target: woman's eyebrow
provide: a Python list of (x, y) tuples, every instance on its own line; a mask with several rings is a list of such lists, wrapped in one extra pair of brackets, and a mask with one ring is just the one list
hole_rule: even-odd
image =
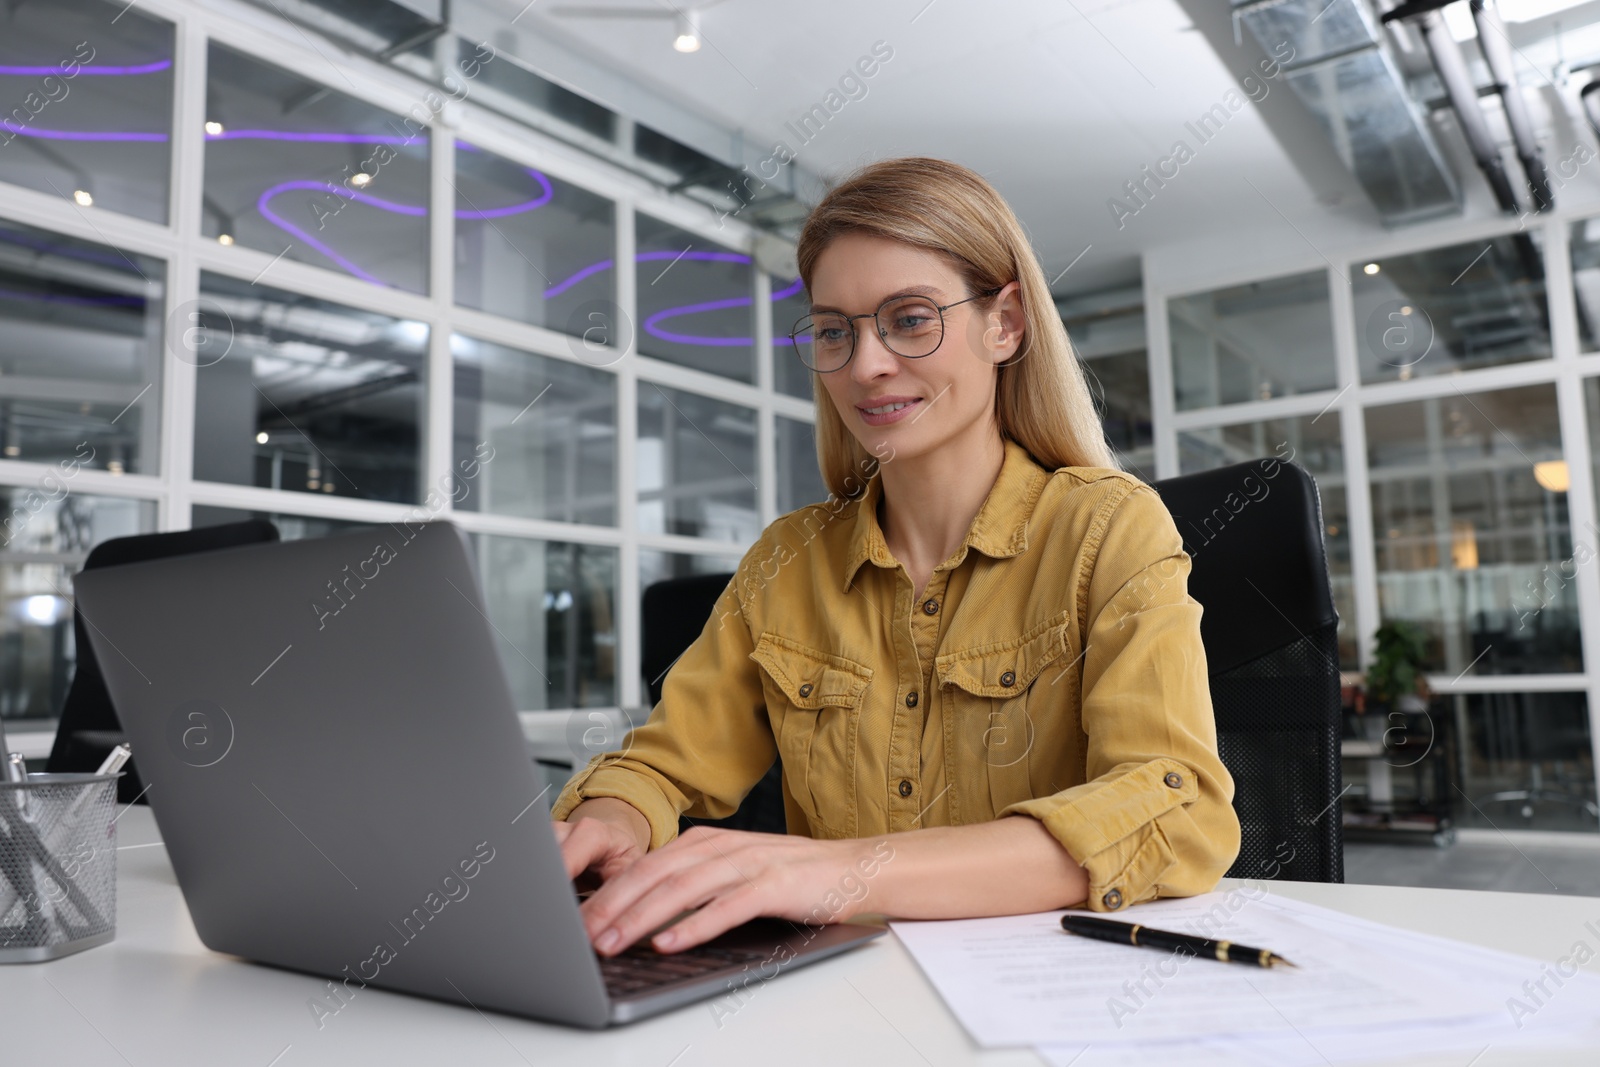
[[(914, 295), (930, 296), (936, 298), (942, 298), (943, 292), (939, 287), (930, 285), (919, 285), (904, 288), (889, 294), (879, 301), (874, 310), (884, 302), (898, 297)], [(844, 309), (833, 306), (813, 304), (810, 309), (813, 314), (821, 312), (838, 312), (845, 315)]]

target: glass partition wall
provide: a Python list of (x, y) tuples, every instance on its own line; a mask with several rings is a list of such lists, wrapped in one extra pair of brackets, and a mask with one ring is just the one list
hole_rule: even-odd
[(356, 57), (269, 13), (241, 23), (214, 6), (173, 0), (59, 0), (0, 6), (0, 492), (3, 502), (0, 716), (50, 729), (74, 669), (71, 578), (92, 545), (111, 537), (268, 517), (285, 538), (318, 537), (408, 518), (449, 518), (470, 533), (501, 655), (520, 708), (531, 711), (639, 704), (639, 598), (646, 584), (673, 575), (729, 572), (767, 522), (824, 494), (815, 466), (810, 378), (771, 323), (793, 320), (798, 281), (756, 269), (748, 227), (506, 116), (507, 97), (589, 138), (614, 134), (613, 115), (498, 57), (492, 44), (447, 36), (427, 48), (435, 82)]
[(1452, 747), (1461, 775), (1451, 797), (1461, 826), (1596, 832), (1596, 743), (1589, 708), (1600, 695), (1600, 535), (1594, 496), (1600, 452), (1600, 219), (1556, 215), (1539, 223), (1510, 221), (1474, 240), (1425, 240), (1399, 233), (1385, 239), (1396, 251), (1370, 258), (1309, 249), (1303, 271), (1194, 290), (1172, 283), (1160, 297), (1161, 338), (1152, 340), (1152, 380), (1171, 384), (1157, 394), (1156, 466), (1161, 478), (1273, 455), (1302, 464), (1318, 482), (1339, 626), (1340, 667), (1352, 681), (1369, 665), (1378, 626), (1403, 619), (1422, 628), (1433, 718), (1446, 720), (1434, 738)]

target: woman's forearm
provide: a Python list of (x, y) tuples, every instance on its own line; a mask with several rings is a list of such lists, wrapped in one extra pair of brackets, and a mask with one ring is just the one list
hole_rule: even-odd
[[(936, 827), (859, 839), (862, 856), (875, 855), (876, 873), (865, 881), (867, 889), (850, 914), (876, 913), (903, 919), (938, 919), (1023, 914), (1071, 906), (1086, 900), (1089, 880), (1085, 871), (1036, 818), (1016, 814), (985, 823), (954, 827)], [(884, 841), (892, 848), (892, 857), (884, 862)]]

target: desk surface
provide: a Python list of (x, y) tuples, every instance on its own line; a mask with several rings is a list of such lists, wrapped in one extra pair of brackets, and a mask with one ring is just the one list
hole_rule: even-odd
[[(205, 950), (195, 933), (148, 808), (128, 808), (119, 823), (118, 929), (115, 942), (47, 964), (0, 966), (0, 1021), (7, 1063), (171, 1065), (230, 1063), (262, 1067), (299, 1067), (311, 1064), (502, 1064), (667, 1067), (842, 1064), (1037, 1065), (1042, 1062), (1030, 1049), (977, 1050), (893, 934), (752, 989), (743, 1007), (717, 1015), (706, 1002), (624, 1028), (595, 1034), (373, 989), (362, 990), (320, 1028), (307, 1003), (325, 984), (307, 976), (242, 962)], [(1590, 921), (1600, 927), (1600, 898), (1274, 882), (1274, 892), (1383, 922), (1550, 960), (1569, 954)], [(1594, 1052), (1553, 1053), (1491, 1048), (1473, 1066), (1592, 1064)], [(1410, 1062), (1464, 1067), (1460, 1055)]]

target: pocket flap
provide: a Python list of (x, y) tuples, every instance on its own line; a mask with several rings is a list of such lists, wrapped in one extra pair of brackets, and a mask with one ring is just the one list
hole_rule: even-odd
[(1047, 666), (1064, 656), (1069, 625), (1067, 621), (1054, 621), (1035, 631), (1017, 638), (942, 654), (936, 658), (935, 667), (940, 686), (954, 685), (974, 695), (1002, 698), (1021, 694)]
[(859, 703), (873, 673), (872, 669), (852, 660), (816, 650), (785, 637), (768, 632), (760, 637), (749, 657), (761, 665), (795, 707), (807, 710), (817, 710), (825, 706), (854, 706)]

